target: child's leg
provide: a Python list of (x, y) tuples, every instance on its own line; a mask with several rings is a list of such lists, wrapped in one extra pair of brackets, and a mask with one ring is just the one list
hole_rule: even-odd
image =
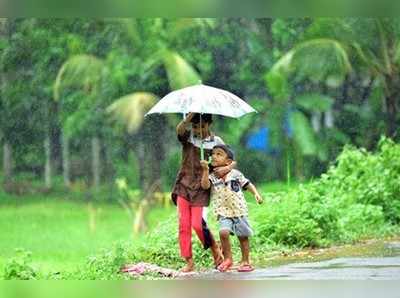
[(240, 236), (238, 237), (240, 244), (242, 256), (241, 265), (246, 265), (250, 264), (249, 255), (249, 237), (242, 237)]
[(213, 256), (215, 265), (219, 265), (223, 260), (223, 258), (220, 249), (208, 227), (206, 222), (203, 217), (203, 207), (191, 207), (191, 224), (201, 242), (203, 243), (204, 249), (210, 248)]
[(230, 236), (230, 231), (228, 230), (221, 230), (219, 234), (220, 234), (220, 238), (223, 252), (224, 258), (225, 260), (229, 259), (232, 260), (232, 256), (230, 240), (229, 238)]
[(217, 269), (222, 272), (229, 270), (233, 263), (232, 257), (231, 246), (229, 236), (230, 238), (230, 230), (224, 229), (220, 231), (220, 239), (222, 247), (224, 257), (224, 261), (219, 265)]
[(189, 202), (185, 199), (178, 196), (177, 201), (178, 212), (179, 218), (179, 237), (180, 251), (181, 255), (185, 260), (187, 264), (181, 271), (188, 272), (194, 270), (194, 265), (192, 255), (192, 244), (191, 233), (192, 235), (191, 226), (191, 213), (190, 206)]

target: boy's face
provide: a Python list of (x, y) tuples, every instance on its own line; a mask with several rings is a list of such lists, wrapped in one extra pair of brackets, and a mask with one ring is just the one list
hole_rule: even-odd
[(204, 138), (208, 136), (209, 132), (209, 123), (205, 122), (204, 121), (200, 127), (200, 123), (192, 123), (192, 130), (193, 134), (196, 138), (200, 138), (202, 137)]
[(211, 163), (213, 167), (217, 167), (224, 166), (228, 165), (231, 161), (228, 157), (227, 153), (222, 149), (220, 148), (216, 148), (212, 150), (212, 161)]

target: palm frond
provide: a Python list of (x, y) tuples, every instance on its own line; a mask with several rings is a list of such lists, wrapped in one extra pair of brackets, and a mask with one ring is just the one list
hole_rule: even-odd
[(141, 126), (144, 120), (144, 116), (147, 111), (157, 102), (158, 98), (157, 96), (151, 93), (145, 92), (136, 92), (131, 94), (124, 96), (118, 99), (107, 108), (107, 112), (111, 115), (113, 119), (120, 123), (124, 125), (129, 133), (133, 133), (137, 131)]
[(315, 93), (312, 93), (308, 94), (304, 94), (297, 97), (296, 97), (295, 101), (298, 106), (303, 108), (308, 111), (320, 112), (324, 112), (330, 109), (334, 103), (334, 99), (328, 96), (320, 94)]
[(202, 81), (199, 75), (191, 65), (182, 57), (178, 53), (174, 52), (166, 51), (164, 55), (164, 60), (163, 58), (165, 68), (167, 72), (169, 82), (171, 89), (175, 90), (199, 83)]
[(346, 46), (335, 40), (329, 39), (315, 39), (302, 42), (296, 46), (275, 63), (268, 75), (270, 78), (274, 76), (285, 76), (287, 79), (290, 74), (294, 74), (297, 80), (307, 79), (307, 78), (315, 82), (322, 82), (333, 85), (335, 87), (342, 83), (347, 73), (351, 72), (352, 69), (347, 52)]
[(210, 18), (179, 18), (177, 19), (171, 20), (169, 23), (169, 30), (170, 36), (178, 36), (184, 32), (186, 30), (193, 28), (212, 28), (215, 24), (215, 20)]
[(303, 155), (315, 155), (317, 152), (317, 144), (314, 133), (309, 121), (305, 115), (299, 111), (295, 111), (290, 114), (289, 119), (293, 132), (294, 139), (296, 143), (299, 147)]
[(121, 20), (121, 21), (126, 31), (132, 42), (133, 46), (137, 47), (142, 43), (142, 39), (140, 34), (139, 25), (137, 19), (133, 18), (125, 18)]
[(54, 97), (57, 101), (60, 97), (60, 94), (63, 89), (68, 87), (75, 86), (81, 88), (83, 88), (88, 91), (96, 87), (96, 86), (101, 80), (104, 76), (106, 72), (106, 67), (104, 61), (94, 56), (90, 55), (86, 55), (77, 55), (70, 58), (62, 65), (57, 75), (53, 90), (54, 94)]

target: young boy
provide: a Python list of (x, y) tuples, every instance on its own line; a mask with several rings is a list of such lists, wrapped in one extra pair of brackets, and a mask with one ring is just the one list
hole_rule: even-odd
[[(237, 236), (239, 240), (242, 254), (242, 259), (238, 271), (241, 272), (248, 272), (254, 270), (249, 261), (249, 237), (253, 234), (247, 219), (248, 211), (246, 201), (242, 189), (248, 189), (255, 197), (257, 203), (261, 204), (263, 200), (254, 185), (248, 181), (240, 171), (233, 169), (223, 177), (219, 178), (213, 171), (210, 175), (209, 172), (208, 161), (202, 160), (201, 165), (203, 170), (202, 174), (201, 185), (203, 189), (209, 189), (211, 186), (211, 200), (220, 225), (220, 236), (224, 257), (224, 261), (216, 268), (222, 272), (229, 270), (233, 263), (231, 250), (231, 246), (229, 238), (230, 234)], [(223, 144), (220, 144), (213, 147), (212, 154), (212, 166), (215, 170), (220, 167), (224, 167), (229, 164), (234, 160), (234, 153), (229, 147)]]

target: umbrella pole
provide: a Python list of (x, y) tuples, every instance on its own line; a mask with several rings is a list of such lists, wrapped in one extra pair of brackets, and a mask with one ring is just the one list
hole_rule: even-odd
[(200, 135), (201, 139), (200, 150), (200, 156), (201, 160), (204, 160), (204, 153), (203, 142), (202, 127), (202, 114), (200, 114)]

